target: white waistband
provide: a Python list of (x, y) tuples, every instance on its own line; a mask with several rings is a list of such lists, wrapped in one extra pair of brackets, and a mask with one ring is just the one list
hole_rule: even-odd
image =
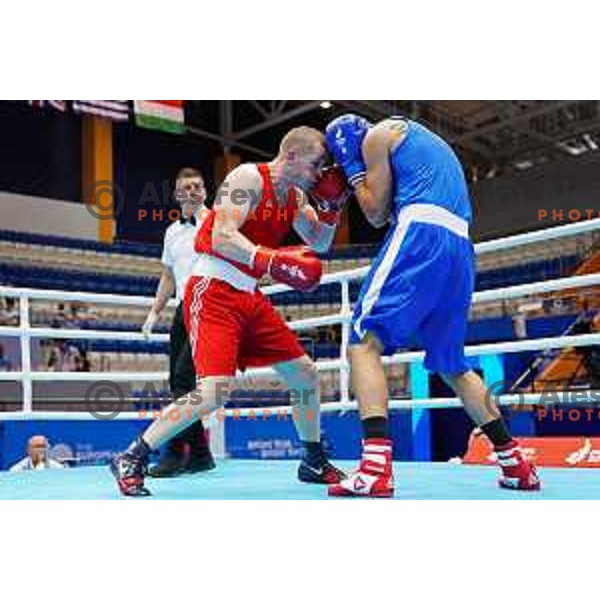
[(413, 204), (407, 206), (401, 210), (397, 222), (401, 221), (405, 223), (416, 222), (435, 224), (444, 227), (461, 237), (469, 239), (469, 223), (465, 220), (461, 218), (442, 207), (430, 204)]
[(203, 253), (198, 255), (194, 263), (192, 274), (198, 276), (202, 276), (214, 278), (222, 280), (228, 283), (237, 289), (248, 292), (254, 292), (257, 286), (257, 280), (246, 274), (230, 263), (215, 256), (204, 254)]

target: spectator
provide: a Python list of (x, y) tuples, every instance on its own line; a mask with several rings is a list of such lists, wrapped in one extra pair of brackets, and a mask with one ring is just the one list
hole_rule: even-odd
[(62, 364), (62, 348), (61, 343), (50, 339), (44, 348), (44, 360), (45, 368), (49, 371), (60, 371)]
[(0, 342), (0, 371), (11, 371), (12, 369), (12, 364), (10, 360), (5, 356), (5, 350), (4, 346)]
[(47, 370), (50, 362), (50, 358), (53, 351), (54, 342), (50, 340), (45, 339), (41, 339), (40, 342), (41, 359), (39, 368), (42, 370)]
[(513, 331), (516, 339), (520, 340), (528, 338), (527, 325), (527, 317), (524, 311), (518, 311), (513, 317)]
[(27, 456), (18, 462), (9, 469), (11, 472), (46, 469), (57, 468), (64, 468), (63, 464), (48, 457), (49, 444), (48, 439), (42, 435), (35, 435), (30, 438), (27, 445)]
[(72, 322), (78, 322), (82, 317), (83, 311), (84, 313), (84, 308), (82, 304), (78, 302), (73, 302), (70, 306), (70, 313), (69, 317)]
[(68, 326), (68, 316), (66, 312), (65, 305), (64, 303), (58, 303), (57, 307), (57, 311), (53, 318), (51, 319), (50, 326), (54, 328), (64, 328)]
[[(575, 348), (575, 352), (581, 357), (588, 373), (590, 386), (594, 390), (600, 389), (600, 345), (591, 345), (587, 346), (582, 346)], [(594, 316), (588, 315), (583, 315), (571, 330), (571, 335), (579, 335), (597, 333), (600, 329), (600, 314)]]
[(86, 350), (80, 349), (80, 352), (75, 361), (75, 370), (81, 372), (89, 372), (91, 369), (91, 365)]
[(17, 303), (15, 298), (7, 297), (0, 301), (0, 325), (9, 326), (14, 326), (19, 324), (19, 312)]
[(332, 325), (327, 328), (327, 339), (330, 343), (335, 344), (341, 344), (341, 326)]
[(65, 371), (75, 371), (79, 370), (77, 367), (77, 362), (81, 355), (79, 348), (70, 341), (65, 341), (61, 346), (61, 366), (60, 370)]

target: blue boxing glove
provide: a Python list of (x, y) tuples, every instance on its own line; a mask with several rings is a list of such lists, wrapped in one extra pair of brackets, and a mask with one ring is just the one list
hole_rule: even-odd
[(331, 121), (326, 129), (326, 144), (336, 163), (341, 166), (350, 184), (354, 187), (366, 177), (366, 167), (362, 154), (362, 143), (367, 132), (371, 125), (366, 119), (354, 114), (345, 114)]

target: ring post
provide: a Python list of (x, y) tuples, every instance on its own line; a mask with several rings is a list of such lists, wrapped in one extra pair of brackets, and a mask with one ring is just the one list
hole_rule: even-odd
[(25, 295), (19, 295), (20, 321), (20, 326), (21, 334), (20, 338), (21, 358), (22, 385), (23, 401), (23, 411), (27, 413), (32, 412), (32, 388), (31, 365), (30, 323), (29, 316), (29, 298)]
[(341, 302), (342, 334), (342, 339), (340, 351), (340, 399), (343, 404), (347, 404), (350, 402), (349, 383), (349, 366), (347, 356), (347, 351), (349, 343), (351, 310), (349, 290), (349, 283), (347, 279), (341, 280)]
[[(413, 460), (418, 461), (431, 461), (431, 438), (430, 411), (426, 408), (414, 408), (411, 412), (412, 445), (413, 449)], [(414, 399), (422, 399), (429, 398), (430, 394), (429, 373), (425, 368), (422, 361), (416, 361), (410, 364), (410, 382), (412, 397)]]

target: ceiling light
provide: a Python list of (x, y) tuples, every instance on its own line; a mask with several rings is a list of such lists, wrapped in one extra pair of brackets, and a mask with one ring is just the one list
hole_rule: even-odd
[(579, 144), (575, 141), (568, 142), (560, 142), (555, 145), (564, 150), (568, 153), (573, 156), (577, 156), (586, 152), (588, 149), (585, 145)]
[(589, 133), (584, 133), (583, 138), (586, 142), (591, 150), (596, 150), (598, 149), (598, 145), (594, 139)]
[(522, 170), (524, 170), (530, 168), (534, 166), (534, 163), (530, 160), (520, 160), (522, 161), (517, 161), (514, 165), (517, 169)]

